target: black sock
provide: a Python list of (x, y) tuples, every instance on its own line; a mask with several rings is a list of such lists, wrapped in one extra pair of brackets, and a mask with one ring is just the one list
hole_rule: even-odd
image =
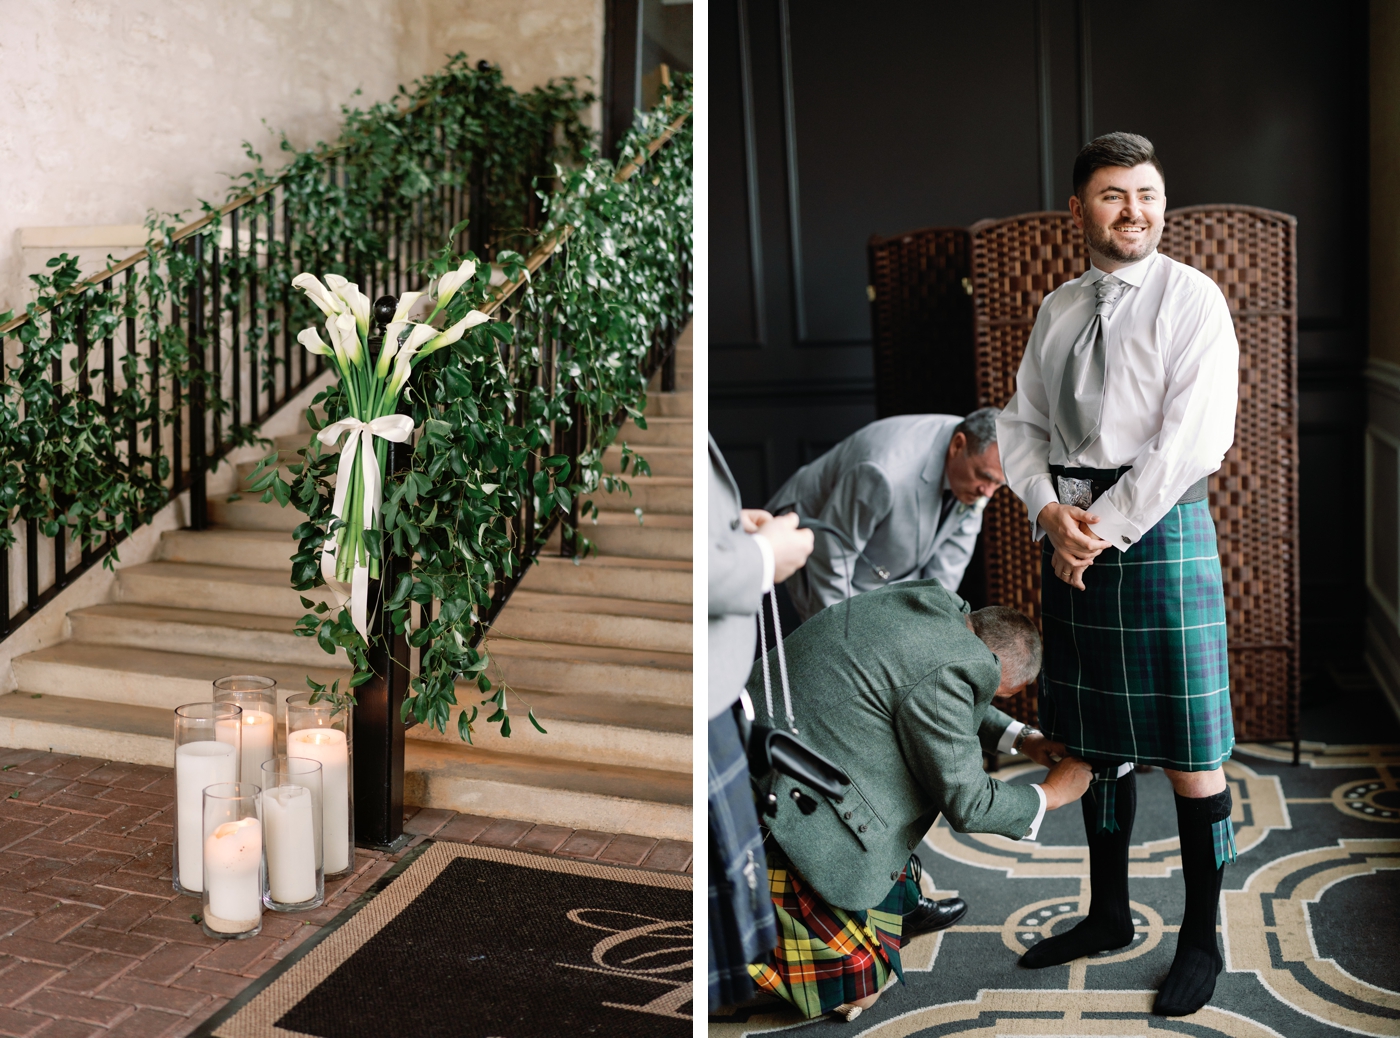
[(1132, 943), (1134, 931), (1128, 900), (1128, 854), (1135, 813), (1136, 793), (1134, 772), (1130, 771), (1114, 783), (1116, 831), (1097, 832), (1098, 804), (1093, 787), (1081, 800), (1089, 847), (1091, 898), (1088, 916), (1068, 932), (1050, 937), (1031, 947), (1019, 960), (1022, 967), (1037, 968), (1060, 965), (1098, 951), (1120, 948)]
[(1228, 787), (1221, 793), (1205, 798), (1176, 798), (1186, 902), (1174, 960), (1168, 975), (1161, 985), (1154, 1006), (1154, 1014), (1180, 1017), (1195, 1012), (1207, 1003), (1213, 994), (1217, 976), (1223, 967), (1216, 931), (1216, 921), (1224, 866), (1217, 863), (1214, 826), (1230, 818), (1232, 797)]

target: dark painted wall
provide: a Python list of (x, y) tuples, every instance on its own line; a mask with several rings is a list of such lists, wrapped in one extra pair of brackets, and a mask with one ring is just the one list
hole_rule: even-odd
[(710, 7), (712, 97), (710, 421), (750, 504), (760, 504), (793, 470), (875, 417), (865, 247), (868, 237), (1067, 205), (1073, 156), (1085, 139), (1111, 129), (1128, 129), (1152, 137), (1166, 166), (1169, 207), (1218, 202), (1257, 205), (1293, 213), (1299, 220), (1301, 478), (1305, 656), (1359, 651), (1362, 559), (1361, 466), (1367, 231), (1366, 5), (1358, 0), (1325, 4), (1300, 0), (1180, 0), (1137, 13), (1103, 0), (890, 0), (855, 7), (832, 0), (715, 0)]

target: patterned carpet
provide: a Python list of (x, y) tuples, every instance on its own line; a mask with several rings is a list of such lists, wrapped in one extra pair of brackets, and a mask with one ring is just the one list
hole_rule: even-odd
[[(1138, 934), (1131, 947), (1041, 971), (1021, 970), (1015, 960), (1029, 945), (1074, 925), (1088, 903), (1087, 853), (1080, 810), (1071, 807), (1048, 815), (1038, 845), (1025, 845), (994, 836), (958, 835), (940, 820), (919, 850), (926, 868), (924, 884), (934, 896), (962, 895), (971, 907), (958, 926), (916, 939), (903, 951), (907, 985), (890, 987), (875, 1006), (850, 1024), (829, 1020), (805, 1021), (771, 1003), (710, 1018), (710, 1038), (779, 1033), (816, 1034), (838, 1029), (871, 1038), (1028, 1036), (1189, 1035), (1199, 1038), (1329, 1038), (1350, 1035), (1400, 1036), (1400, 853), (1400, 749), (1391, 720), (1372, 729), (1386, 744), (1305, 743), (1301, 767), (1291, 766), (1291, 744), (1241, 745), (1226, 770), (1234, 795), (1239, 861), (1225, 873), (1221, 928), (1226, 965), (1210, 1005), (1191, 1017), (1174, 1020), (1150, 1015), (1153, 992), (1169, 968), (1184, 900), (1171, 787), (1160, 770), (1141, 775), (1129, 890)], [(1044, 770), (1025, 764), (999, 772), (1008, 781), (1033, 782)]]

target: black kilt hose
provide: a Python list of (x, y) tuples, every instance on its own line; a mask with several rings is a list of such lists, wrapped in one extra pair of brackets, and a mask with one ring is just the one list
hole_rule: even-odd
[(1083, 592), (1055, 577), (1048, 540), (1042, 562), (1043, 671), (1039, 701), (1040, 724), (1048, 737), (1064, 743), (1071, 753), (1095, 764), (1099, 774), (1128, 761), (1183, 771), (1214, 770), (1230, 756), (1234, 743), (1229, 687), (1225, 602), (1215, 531), (1207, 500), (1175, 505), (1139, 542), (1124, 552), (1106, 548), (1083, 573)]

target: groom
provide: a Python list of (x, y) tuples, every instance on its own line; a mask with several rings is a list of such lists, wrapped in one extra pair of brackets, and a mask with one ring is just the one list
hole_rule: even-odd
[(1235, 858), (1230, 795), (1221, 767), (1234, 747), (1221, 570), (1205, 486), (1233, 441), (1239, 352), (1226, 301), (1209, 277), (1156, 252), (1164, 226), (1164, 172), (1150, 141), (1134, 134), (1111, 133), (1089, 143), (1075, 160), (1070, 211), (1088, 246), (1092, 265), (1086, 273), (1046, 296), (1027, 344), (1013, 395), (997, 425), (1008, 484), (1026, 505), (1036, 539), (1043, 539), (1042, 592), (1044, 667), (1039, 707), (1047, 736), (1094, 765), (1096, 782), (1082, 802), (1089, 842), (1092, 900), (1087, 920), (1027, 951), (1020, 963), (1036, 969), (1131, 943), (1134, 931), (1128, 900), (1128, 853), (1135, 810), (1134, 764), (1161, 766), (1174, 787), (1187, 898), (1174, 961), (1158, 992), (1153, 1012), (1173, 1017), (1194, 1013), (1211, 998), (1222, 963), (1215, 928), (1224, 865)]

